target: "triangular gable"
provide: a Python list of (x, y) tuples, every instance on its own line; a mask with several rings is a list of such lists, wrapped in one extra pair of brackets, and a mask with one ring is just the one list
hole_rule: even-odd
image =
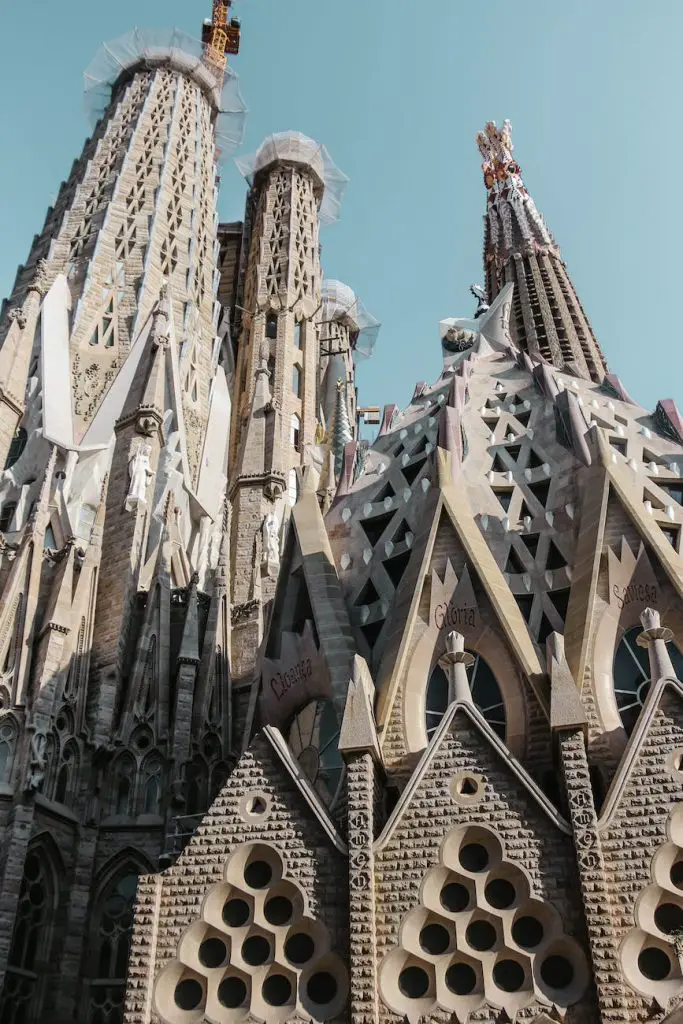
[[(659, 792), (662, 806), (668, 801), (672, 805), (683, 798), (683, 774), (673, 767), (672, 755), (676, 749), (683, 749), (683, 683), (675, 679), (664, 678), (653, 684), (624, 752), (602, 807), (597, 829), (603, 834), (610, 831), (622, 807), (626, 816), (632, 815), (635, 806), (647, 807), (650, 815), (653, 791)], [(664, 704), (670, 707), (665, 725), (669, 735), (664, 738), (661, 727), (653, 721)]]
[[(527, 793), (530, 800), (543, 815), (562, 833), (571, 834), (570, 826), (518, 761), (513, 757), (505, 743), (494, 732), (477, 709), (469, 703), (454, 702), (449, 707), (384, 828), (374, 845), (377, 852), (387, 845), (428, 774), (449, 736), (457, 731), (458, 716), (463, 716), (467, 723), (473, 725), (483, 744), (498, 760), (503, 772), (514, 777)], [(476, 761), (470, 759), (468, 766), (474, 774), (477, 770)]]
[(599, 431), (598, 440), (601, 458), (611, 484), (626, 512), (636, 527), (644, 542), (653, 549), (678, 595), (683, 599), (683, 572), (681, 560), (660, 530), (654, 528), (632, 484), (631, 476), (632, 470), (620, 461), (612, 462), (610, 447)]
[[(474, 572), (522, 672), (531, 682), (543, 708), (549, 709), (549, 696), (542, 667), (529, 633), (527, 625), (505, 579), (475, 522), (461, 488), (446, 485), (441, 491), (426, 537), (421, 558), (414, 555), (417, 570), (415, 585), (409, 592), (410, 606), (403, 622), (394, 630), (401, 640), (393, 664), (389, 663), (389, 651), (383, 660), (378, 677), (378, 703), (377, 718), (382, 744), (386, 743), (386, 731), (397, 696), (413, 653), (413, 633), (419, 616), (425, 581), (430, 566), (438, 550), (440, 560), (447, 549), (455, 559), (457, 551), (461, 551), (466, 580)], [(458, 621), (445, 618), (437, 630), (445, 626), (458, 629)], [(445, 531), (453, 531), (454, 542), (441, 543)], [(463, 597), (464, 607), (472, 607), (472, 602)], [(439, 584), (440, 590), (447, 586), (447, 577)], [(467, 622), (463, 622), (464, 632), (467, 637)], [(458, 580), (461, 589), (465, 582)]]

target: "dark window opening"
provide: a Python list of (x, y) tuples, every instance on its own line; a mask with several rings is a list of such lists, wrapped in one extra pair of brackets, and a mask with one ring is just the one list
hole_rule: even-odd
[(394, 514), (393, 512), (388, 512), (362, 521), (361, 519), (360, 524), (369, 540), (370, 544), (374, 547), (377, 543), (392, 519)]
[(395, 588), (398, 586), (404, 574), (409, 562), (411, 553), (410, 549), (385, 561), (383, 564)]
[(265, 334), (266, 338), (270, 340), (276, 340), (277, 338), (278, 318), (276, 314), (269, 314), (266, 319)]
[(571, 592), (569, 588), (550, 592), (547, 595), (563, 621), (566, 621), (569, 601)]
[(515, 549), (511, 547), (505, 567), (505, 572), (513, 574), (522, 574), (526, 572), (525, 567)]
[(413, 483), (419, 474), (426, 461), (426, 457), (415, 462), (403, 467), (402, 472), (409, 485)]
[(371, 579), (368, 580), (354, 603), (357, 606), (370, 605), (379, 600), (379, 595)]
[(494, 489), (493, 493), (505, 511), (508, 511), (513, 494), (514, 488), (508, 488), (506, 489)]
[(514, 597), (526, 622), (528, 623), (530, 618), (533, 602), (533, 595), (527, 595), (515, 594)]
[(529, 485), (529, 489), (539, 503), (545, 508), (547, 503), (550, 486), (550, 481), (541, 481), (535, 484)]
[(551, 539), (549, 546), (546, 564), (546, 569), (550, 570), (554, 570), (562, 568), (567, 564), (566, 560), (561, 553), (553, 541)]

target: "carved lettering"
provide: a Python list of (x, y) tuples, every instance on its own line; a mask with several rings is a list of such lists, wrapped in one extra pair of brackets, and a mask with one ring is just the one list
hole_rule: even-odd
[(614, 583), (612, 588), (612, 592), (619, 609), (631, 603), (641, 603), (649, 605), (656, 605), (658, 601), (658, 587), (648, 584), (638, 584), (632, 583), (628, 585), (622, 585)]
[(474, 628), (477, 623), (477, 609), (473, 607), (462, 606), (458, 607), (449, 602), (444, 602), (436, 606), (434, 610), (434, 621), (437, 629), (441, 630), (445, 626), (449, 628), (464, 627)]
[(293, 666), (292, 668), (284, 672), (279, 672), (272, 676), (269, 682), (270, 689), (278, 703), (290, 689), (299, 683), (303, 682), (312, 676), (312, 663), (311, 658), (304, 658)]

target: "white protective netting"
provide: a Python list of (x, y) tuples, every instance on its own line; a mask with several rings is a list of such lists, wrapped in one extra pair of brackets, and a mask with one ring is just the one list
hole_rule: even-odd
[(320, 220), (324, 223), (334, 223), (339, 219), (340, 207), (349, 179), (333, 162), (325, 146), (318, 143), (299, 132), (291, 131), (269, 135), (254, 154), (235, 159), (240, 171), (250, 185), (259, 171), (280, 160), (303, 164), (309, 166), (323, 183), (324, 189), (320, 212)]
[(242, 141), (247, 109), (240, 93), (237, 75), (229, 68), (225, 68), (225, 79), (221, 90), (215, 74), (203, 61), (203, 44), (177, 29), (136, 29), (102, 45), (85, 72), (84, 77), (86, 111), (93, 127), (110, 103), (112, 87), (123, 71), (139, 66), (155, 67), (167, 63), (193, 78), (211, 94), (215, 107), (218, 111), (215, 129), (218, 154), (220, 161), (228, 157)]
[(363, 359), (371, 356), (381, 325), (364, 306), (349, 286), (336, 280), (325, 280), (321, 288), (322, 310), (322, 322), (339, 320), (348, 324), (357, 335), (354, 347), (354, 353), (357, 358)]

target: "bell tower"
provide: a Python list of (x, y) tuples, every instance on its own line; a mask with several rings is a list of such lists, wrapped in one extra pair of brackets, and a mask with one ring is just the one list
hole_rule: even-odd
[(554, 239), (523, 182), (520, 167), (514, 158), (510, 121), (505, 121), (501, 129), (490, 121), (477, 136), (487, 194), (487, 209), (485, 217), (484, 264), (489, 303), (510, 282), (514, 283), (511, 329), (513, 341), (533, 358), (545, 360), (559, 369), (566, 368), (579, 376), (599, 382), (607, 371), (606, 363)]
[(231, 534), (231, 562), (233, 585), (233, 671), (236, 679), (250, 676), (263, 632), (263, 610), (274, 597), (285, 518), (298, 495), (306, 449), (314, 443), (319, 415), (319, 332), (322, 275), (320, 263), (319, 224), (336, 220), (347, 179), (334, 165), (324, 146), (294, 131), (269, 136), (254, 156), (237, 161), (251, 188), (247, 203), (250, 231), (233, 410), (229, 472), (232, 513)]

